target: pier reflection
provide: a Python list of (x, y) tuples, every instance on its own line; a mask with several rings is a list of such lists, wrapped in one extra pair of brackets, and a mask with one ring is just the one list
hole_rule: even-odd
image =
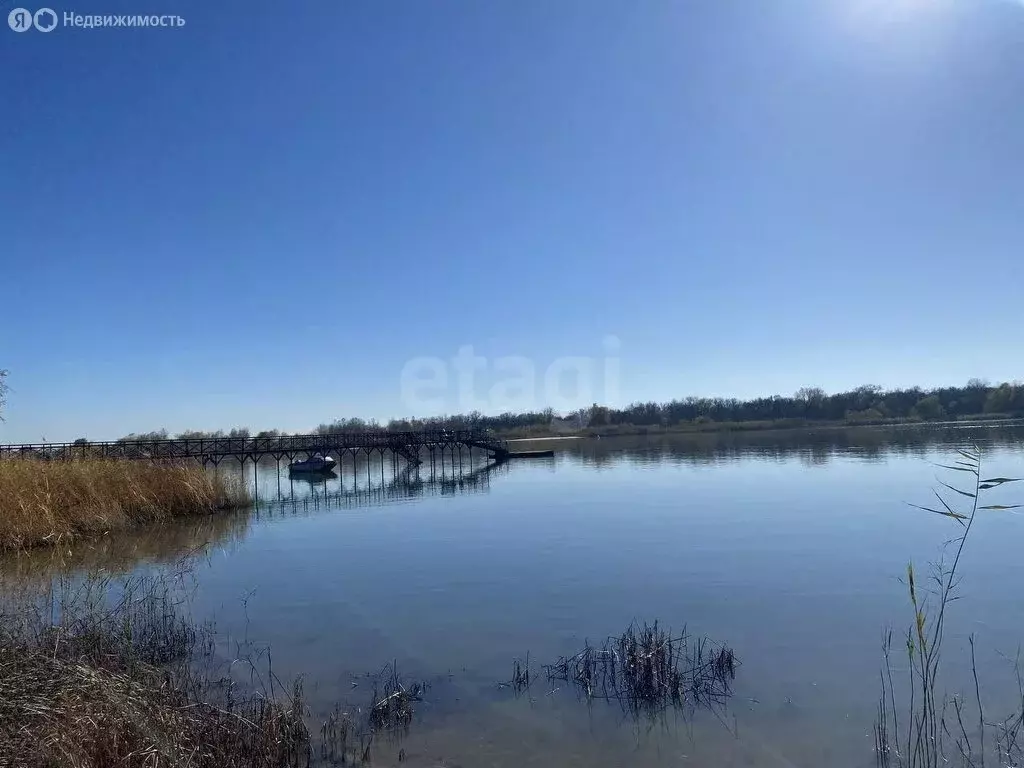
[(388, 478), (380, 481), (380, 467), (370, 468), (370, 480), (366, 481), (366, 472), (357, 467), (355, 472), (289, 473), (285, 470), (258, 478), (257, 502), (253, 513), (258, 520), (279, 513), (314, 512), (321, 509), (367, 507), (404, 502), (426, 497), (489, 492), (492, 476), (509, 472), (509, 464), (487, 463), (470, 469), (441, 471), (440, 465), (432, 470), (429, 464), (424, 467), (405, 467)]

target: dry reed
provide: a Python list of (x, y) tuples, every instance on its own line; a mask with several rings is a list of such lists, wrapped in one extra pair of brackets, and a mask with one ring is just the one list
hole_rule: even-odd
[(135, 578), (115, 584), (106, 578), (89, 577), (74, 584), (66, 582), (40, 597), (0, 607), (0, 766), (95, 768), (112, 765), (134, 766), (283, 768), (308, 764), (311, 753), (309, 735), (303, 720), (302, 690), (298, 683), (287, 699), (262, 690), (242, 696), (232, 678), (211, 673), (214, 643), (209, 628), (196, 625), (179, 612), (181, 593), (166, 577)]
[[(415, 713), (414, 705), (422, 701), (429, 684), (422, 681), (409, 681), (399, 674), (397, 662), (386, 664), (374, 677), (371, 698), (366, 706), (343, 710), (339, 705), (321, 725), (319, 742), (321, 762), (328, 765), (367, 763), (371, 761), (371, 748), (382, 740), (396, 745), (407, 735)], [(404, 750), (399, 750), (399, 762), (404, 760)]]
[(91, 458), (63, 461), (18, 458), (0, 461), (0, 549), (16, 549), (60, 542), (114, 530), (245, 506), (252, 502), (240, 477), (212, 473), (193, 463), (173, 464)]
[[(571, 683), (586, 700), (601, 699), (618, 702), (624, 711), (634, 716), (656, 717), (669, 709), (680, 711), (699, 708), (718, 710), (724, 707), (731, 695), (731, 688), (738, 662), (731, 648), (713, 644), (705, 638), (690, 638), (685, 632), (676, 637), (657, 623), (632, 624), (621, 636), (608, 638), (600, 648), (586, 643), (584, 649), (571, 657), (562, 657), (554, 664), (544, 666), (549, 680)], [(530, 685), (529, 673), (516, 662), (512, 686), (518, 688)]]

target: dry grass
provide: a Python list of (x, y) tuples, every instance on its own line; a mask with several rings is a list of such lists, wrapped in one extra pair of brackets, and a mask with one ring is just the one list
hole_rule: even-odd
[(99, 768), (112, 765), (181, 768), (233, 767), (282, 768), (307, 764), (311, 755), (309, 733), (303, 721), (302, 691), (298, 684), (288, 698), (263, 691), (241, 695), (231, 677), (213, 673), (213, 644), (209, 629), (196, 626), (179, 613), (179, 591), (165, 578), (148, 578), (113, 584), (102, 578), (74, 585), (65, 584), (41, 599), (19, 601), (0, 610), (0, 767)]
[(18, 458), (0, 461), (0, 549), (16, 549), (48, 544), (140, 525), (246, 506), (252, 501), (240, 478), (212, 473), (195, 464), (157, 464), (140, 461), (124, 461), (87, 458), (69, 461), (51, 461)]
[(0, 650), (0, 690), (0, 737), (5, 757), (0, 755), (0, 766), (159, 766), (286, 766), (306, 762), (306, 740), (298, 694), (293, 707), (282, 707), (258, 698), (230, 710), (193, 699), (173, 685), (161, 669), (135, 664), (129, 673), (73, 658), (55, 657), (49, 650), (14, 648)]

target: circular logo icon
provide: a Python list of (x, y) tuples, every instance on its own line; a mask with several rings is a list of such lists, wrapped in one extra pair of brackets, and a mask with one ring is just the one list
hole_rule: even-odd
[(30, 10), (22, 8), (13, 8), (8, 15), (8, 23), (11, 29), (17, 32), (24, 32), (31, 28), (33, 24), (33, 16)]
[(51, 32), (57, 25), (57, 18), (56, 14), (52, 9), (46, 8), (41, 8), (35, 12), (33, 19), (34, 24), (37, 29), (42, 32)]

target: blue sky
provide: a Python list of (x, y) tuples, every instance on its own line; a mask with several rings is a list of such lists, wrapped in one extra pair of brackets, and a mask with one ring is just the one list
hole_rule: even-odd
[(18, 34), (0, 25), (0, 368), (10, 369), (11, 392), (0, 441), (113, 437), (150, 428), (308, 427), (338, 416), (412, 415), (400, 388), (404, 365), (421, 356), (450, 359), (466, 344), (486, 360), (477, 395), (486, 403), (498, 357), (526, 356), (541, 373), (558, 357), (602, 355), (602, 338), (620, 339), (620, 402), (700, 394), (753, 396), (817, 385), (832, 391), (867, 383), (923, 386), (1021, 377), (1024, 280), (1024, 4), (1007, 0), (424, 0), (310, 0), (300, 3), (94, 0), (56, 12), (181, 14), (181, 29), (73, 29)]

